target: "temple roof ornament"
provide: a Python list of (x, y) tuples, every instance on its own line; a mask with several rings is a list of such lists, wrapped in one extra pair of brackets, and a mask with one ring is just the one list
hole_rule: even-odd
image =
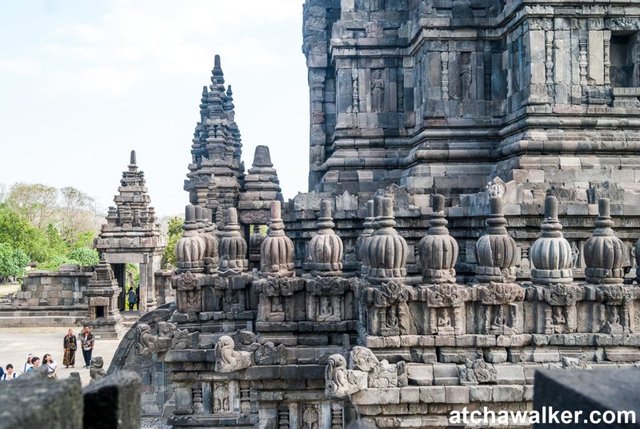
[(556, 197), (551, 195), (546, 197), (545, 204), (545, 218), (541, 226), (541, 236), (533, 244), (529, 252), (529, 256), (533, 266), (531, 273), (533, 283), (543, 285), (559, 283), (570, 283), (573, 281), (572, 272), (572, 252), (570, 243), (563, 237), (562, 230), (562, 226), (558, 218), (558, 201)]
[(486, 221), (487, 226), (486, 233), (476, 242), (476, 256), (478, 263), (476, 270), (476, 278), (480, 283), (499, 282), (513, 282), (516, 278), (516, 269), (520, 261), (520, 252), (515, 241), (509, 234), (505, 226), (507, 222), (503, 213), (503, 201), (500, 195), (500, 186), (489, 189), (490, 196), (490, 213)]
[(202, 272), (204, 269), (204, 258), (206, 246), (206, 242), (199, 232), (199, 225), (196, 218), (196, 207), (188, 204), (185, 208), (185, 222), (183, 226), (183, 235), (178, 241), (176, 245), (176, 252), (178, 268), (179, 273), (187, 271), (194, 272)]
[(227, 220), (222, 231), (220, 233), (219, 249), (220, 261), (220, 271), (242, 272), (248, 270), (247, 250), (248, 250), (246, 241), (240, 232), (240, 226), (238, 223), (237, 210), (233, 207), (227, 209)]
[(375, 230), (374, 229), (375, 216), (374, 209), (374, 200), (367, 200), (367, 215), (363, 224), (364, 229), (356, 241), (356, 254), (361, 263), (361, 267), (360, 271), (361, 275), (366, 277), (368, 275), (369, 267), (368, 253), (366, 251), (366, 243)]
[(406, 265), (408, 254), (408, 246), (405, 239), (399, 235), (395, 228), (396, 224), (393, 211), (393, 201), (391, 197), (375, 196), (376, 222), (376, 230), (368, 240), (365, 246), (367, 254), (367, 259), (370, 265), (368, 277), (370, 281), (377, 282), (385, 279), (396, 278), (404, 278), (406, 275)]
[(341, 239), (332, 229), (335, 225), (331, 216), (331, 200), (322, 200), (321, 205), (320, 216), (317, 223), (318, 230), (316, 235), (312, 238), (309, 244), (308, 251), (311, 269), (321, 275), (339, 275), (342, 271), (343, 244)]
[(585, 273), (587, 282), (593, 284), (600, 284), (602, 283), (613, 284), (623, 283), (624, 269), (625, 247), (623, 243), (615, 234), (612, 228), (614, 223), (610, 215), (610, 200), (606, 198), (601, 198), (598, 203), (599, 215), (595, 223), (595, 228), (591, 237), (585, 242), (584, 249), (584, 255), (586, 266)]
[(287, 277), (293, 276), (295, 267), (293, 258), (294, 248), (292, 240), (285, 235), (284, 228), (284, 224), (281, 217), (281, 205), (280, 201), (272, 201), (270, 209), (270, 214), (269, 231), (261, 246), (261, 271), (268, 275)]
[(432, 204), (433, 210), (429, 222), (430, 226), (425, 237), (420, 240), (419, 247), (420, 260), (422, 264), (423, 280), (428, 283), (455, 283), (456, 279), (456, 273), (454, 268), (459, 254), (459, 248), (456, 240), (450, 236), (447, 227), (448, 222), (445, 217), (444, 210), (444, 196), (437, 194), (432, 196)]

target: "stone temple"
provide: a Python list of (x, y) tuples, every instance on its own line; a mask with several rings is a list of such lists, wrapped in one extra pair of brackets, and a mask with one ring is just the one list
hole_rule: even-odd
[(451, 411), (463, 409), (528, 410), (532, 407), (534, 372), (544, 368), (623, 368), (640, 366), (640, 289), (636, 271), (640, 252), (640, 14), (635, 1), (535, 2), (520, 0), (307, 0), (304, 6), (304, 43), (310, 90), (310, 190), (285, 203), (267, 146), (258, 146), (250, 169), (245, 171), (239, 127), (235, 121), (233, 94), (216, 56), (210, 85), (203, 90), (185, 187), (189, 194), (183, 236), (177, 246), (178, 266), (171, 280), (177, 300), (144, 314), (124, 338), (109, 370), (135, 369), (143, 378), (142, 414), (163, 418), (168, 426), (257, 429), (426, 428), (448, 426)]

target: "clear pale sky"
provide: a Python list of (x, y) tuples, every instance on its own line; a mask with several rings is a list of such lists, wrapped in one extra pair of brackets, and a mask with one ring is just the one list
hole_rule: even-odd
[(181, 213), (189, 197), (182, 188), (190, 158), (190, 144), (198, 115), (202, 85), (209, 85), (214, 53), (221, 54), (226, 83), (233, 86), (236, 120), (243, 136), (243, 158), (247, 169), (251, 166), (255, 145), (268, 144), (286, 199), (307, 190), (308, 156), (308, 94), (305, 61), (302, 52), (302, 0), (0, 0), (0, 184), (9, 185), (17, 182), (40, 183), (58, 187), (74, 186), (93, 196), (102, 210), (111, 205), (131, 149), (137, 150), (139, 166), (145, 173), (152, 202), (160, 216)]

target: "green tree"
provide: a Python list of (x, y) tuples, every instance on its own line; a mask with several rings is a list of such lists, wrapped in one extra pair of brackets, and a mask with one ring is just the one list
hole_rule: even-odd
[(15, 211), (5, 205), (0, 205), (0, 243), (8, 243), (15, 249), (19, 249), (26, 253), (32, 261), (42, 262), (48, 259), (51, 255), (51, 250), (49, 246), (47, 238), (43, 232), (35, 228)]
[(8, 243), (0, 243), (0, 277), (5, 278), (3, 279), (20, 277), (24, 275), (26, 266), (29, 262), (29, 258), (23, 250), (14, 248)]
[(176, 246), (178, 241), (182, 235), (184, 220), (179, 217), (171, 217), (168, 223), (168, 235), (167, 244), (162, 257), (161, 265), (163, 269), (167, 269), (171, 267), (175, 267), (177, 265)]
[(79, 247), (68, 254), (69, 259), (76, 261), (79, 265), (84, 266), (93, 266), (99, 264), (99, 256), (98, 252), (94, 249), (87, 247)]

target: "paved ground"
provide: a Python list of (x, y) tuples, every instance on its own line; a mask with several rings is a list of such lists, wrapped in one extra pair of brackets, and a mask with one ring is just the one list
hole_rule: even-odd
[[(76, 351), (76, 363), (75, 368), (65, 369), (62, 364), (63, 354), (63, 339), (67, 332), (68, 328), (0, 328), (0, 364), (4, 368), (9, 362), (17, 369), (21, 371), (27, 356), (30, 352), (41, 358), (46, 353), (51, 353), (58, 366), (58, 378), (67, 378), (71, 372), (75, 371), (80, 373), (83, 385), (89, 384), (90, 377), (88, 369), (83, 369), (84, 363), (81, 351)], [(104, 360), (104, 369), (108, 368), (119, 343), (119, 340), (106, 340), (96, 339), (93, 356), (101, 356)], [(79, 333), (79, 328), (72, 328), (75, 335)]]

